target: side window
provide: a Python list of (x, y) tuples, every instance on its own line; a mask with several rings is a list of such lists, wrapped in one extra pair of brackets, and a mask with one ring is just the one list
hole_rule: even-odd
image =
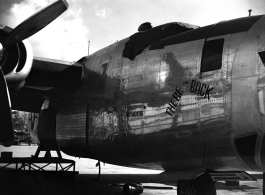
[(223, 51), (224, 39), (218, 39), (216, 40), (206, 41), (205, 44), (202, 58), (201, 71), (202, 72), (212, 71), (216, 70), (221, 69), (222, 65), (222, 57)]
[(105, 63), (101, 65), (101, 73), (102, 75), (106, 75), (107, 69), (107, 67), (108, 63)]

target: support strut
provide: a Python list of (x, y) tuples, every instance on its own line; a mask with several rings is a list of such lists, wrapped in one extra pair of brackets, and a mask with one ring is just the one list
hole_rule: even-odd
[(38, 157), (41, 151), (45, 151), (45, 158), (51, 158), (51, 151), (56, 151), (58, 156), (58, 158), (62, 159), (62, 158), (59, 147), (58, 146), (56, 142), (55, 141), (45, 140), (41, 140), (39, 145), (35, 154), (35, 158), (39, 158)]

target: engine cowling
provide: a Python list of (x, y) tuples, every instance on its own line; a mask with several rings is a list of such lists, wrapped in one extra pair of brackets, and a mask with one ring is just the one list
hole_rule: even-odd
[[(23, 40), (23, 41), (9, 46), (4, 49), (0, 56), (0, 65), (5, 76), (5, 78), (10, 92), (18, 90), (24, 85), (25, 81), (25, 80), (30, 72), (32, 65), (33, 59), (33, 55), (32, 48), (30, 44), (27, 40)], [(5, 36), (10, 32), (13, 30), (7, 26), (0, 28), (0, 37)]]
[(23, 41), (33, 35), (45, 27), (54, 20), (65, 11), (67, 10), (68, 6), (68, 2), (65, 0), (58, 0), (53, 3), (47, 6), (34, 14), (25, 20), (13, 29), (5, 26), (0, 26), (0, 109), (0, 143), (9, 146), (14, 139), (14, 135), (9, 91), (13, 91), (17, 90), (23, 86), (25, 80), (31, 69), (33, 58), (32, 51), (30, 45), (27, 41)]

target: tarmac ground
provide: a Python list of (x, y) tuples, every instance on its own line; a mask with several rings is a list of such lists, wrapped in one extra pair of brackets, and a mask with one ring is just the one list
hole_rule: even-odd
[[(150, 195), (154, 194), (159, 195), (176, 195), (177, 191), (176, 182), (172, 181), (164, 181), (157, 183), (152, 183), (152, 179), (162, 171), (130, 168), (101, 163), (101, 174), (99, 180), (95, 180), (98, 176), (98, 167), (95, 166), (97, 161), (89, 159), (71, 157), (62, 153), (63, 158), (75, 160), (76, 164), (76, 172), (58, 173), (49, 170), (54, 170), (53, 164), (49, 165), (47, 172), (40, 171), (40, 173), (23, 171), (13, 171), (15, 170), (0, 171), (0, 195), (16, 195), (14, 194), (24, 195), (39, 194), (48, 195), (59, 194), (70, 195), (74, 194), (79, 195), (85, 195), (89, 194), (96, 195), (123, 194), (123, 190), (122, 187), (124, 183), (141, 183), (144, 187), (143, 195)], [(229, 186), (225, 185), (225, 182), (216, 182), (217, 195), (262, 195), (262, 185), (263, 181), (262, 177), (262, 173), (253, 173), (249, 173), (256, 178), (258, 182), (240, 182), (240, 186)], [(29, 157), (35, 153), (37, 146), (14, 146), (6, 148), (7, 147), (0, 146), (0, 152), (13, 152), (13, 157)], [(52, 156), (57, 157), (55, 151)], [(40, 155), (45, 155), (41, 153)]]

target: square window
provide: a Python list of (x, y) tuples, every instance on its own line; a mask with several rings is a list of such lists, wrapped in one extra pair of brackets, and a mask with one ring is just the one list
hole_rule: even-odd
[(206, 41), (204, 46), (204, 50), (202, 56), (201, 72), (213, 71), (216, 70), (221, 69), (222, 65), (222, 59), (223, 51), (224, 39), (218, 39), (216, 40)]

